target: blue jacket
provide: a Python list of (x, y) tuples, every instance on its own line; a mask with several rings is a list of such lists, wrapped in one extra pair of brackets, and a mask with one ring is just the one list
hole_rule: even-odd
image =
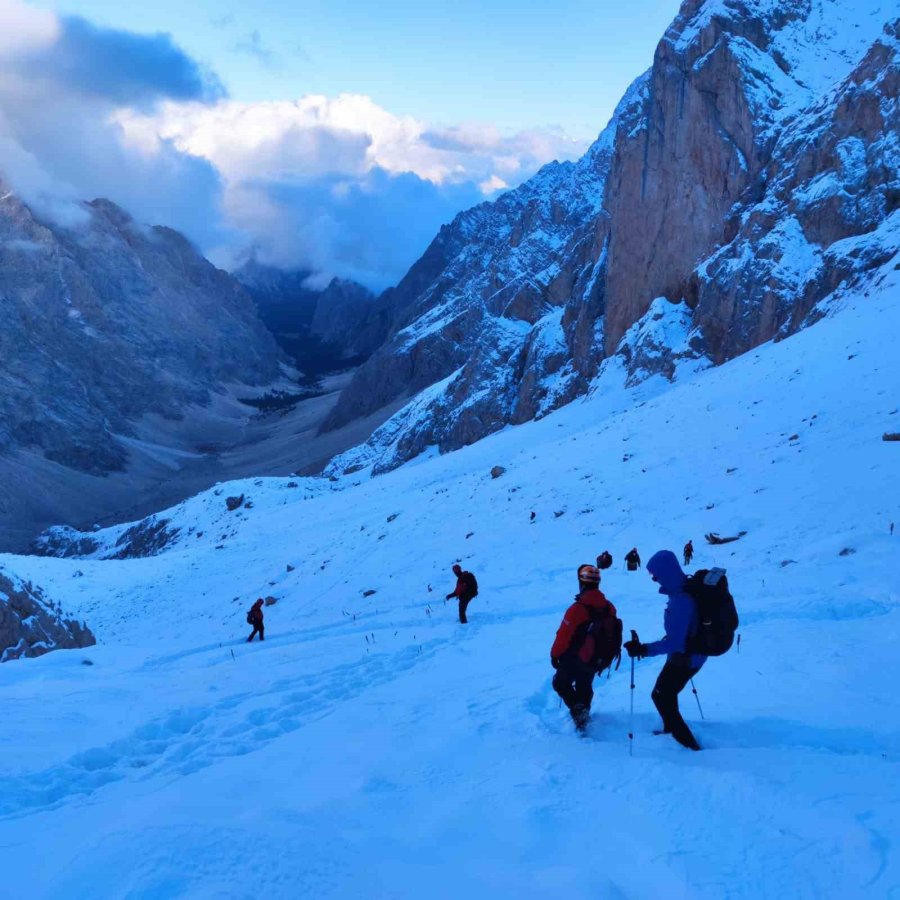
[[(695, 600), (683, 589), (687, 578), (672, 551), (664, 550), (656, 553), (648, 562), (646, 568), (655, 581), (660, 584), (659, 593), (667, 595), (668, 600), (664, 615), (665, 638), (646, 645), (646, 656), (654, 656), (667, 654), (669, 660), (683, 665), (685, 661), (683, 656), (688, 638), (696, 632), (697, 625)], [(708, 657), (693, 653), (690, 657), (690, 667), (700, 668)]]

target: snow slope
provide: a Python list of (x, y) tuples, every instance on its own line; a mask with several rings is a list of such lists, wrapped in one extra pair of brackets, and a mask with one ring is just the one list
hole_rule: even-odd
[[(885, 265), (868, 296), (846, 298), (813, 327), (711, 370), (675, 363), (674, 384), (659, 375), (626, 389), (627, 368), (613, 357), (590, 396), (534, 423), (510, 429), (451, 455), (418, 460), (382, 477), (302, 480), (260, 479), (224, 485), (166, 512), (179, 537), (156, 558), (115, 561), (0, 557), (0, 567), (35, 582), (92, 626), (100, 645), (0, 667), (5, 714), (0, 722), (0, 859), (6, 896), (77, 897), (893, 897), (900, 895), (900, 735), (898, 728), (900, 597), (898, 463), (899, 444), (881, 441), (883, 431), (900, 431), (900, 375), (895, 362), (900, 333), (900, 270)], [(741, 651), (710, 662), (697, 678), (705, 721), (687, 692), (682, 707), (706, 750), (695, 755), (650, 732), (657, 721), (648, 697), (660, 661), (636, 665), (634, 757), (628, 755), (628, 664), (598, 685), (589, 737), (578, 739), (550, 686), (549, 645), (575, 587), (575, 568), (608, 547), (617, 559), (602, 588), (644, 640), (660, 636), (662, 604), (646, 574), (621, 571), (622, 553), (680, 546), (694, 538), (698, 565), (726, 565), (742, 616)], [(454, 623), (449, 565), (459, 557), (482, 585), (466, 627)], [(254, 597), (271, 594), (266, 643), (246, 646), (244, 612)], [(711, 548), (701, 537), (708, 531), (748, 534), (737, 543)], [(253, 506), (228, 513), (224, 498), (242, 493)]]

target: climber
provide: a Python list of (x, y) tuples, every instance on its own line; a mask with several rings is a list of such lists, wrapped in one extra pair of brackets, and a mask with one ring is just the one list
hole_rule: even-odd
[(250, 609), (247, 614), (247, 623), (253, 625), (253, 630), (250, 636), (248, 637), (247, 642), (251, 642), (258, 632), (260, 641), (264, 641), (264, 623), (263, 606), (264, 602), (263, 598), (258, 598)]
[(690, 565), (694, 554), (694, 550), (692, 540), (689, 540), (685, 545), (683, 549), (683, 553), (684, 565), (686, 566)]
[(458, 609), (459, 623), (467, 624), (466, 610), (470, 601), (478, 595), (478, 587), (476, 577), (470, 572), (464, 571), (459, 564), (454, 564), (452, 570), (458, 579), (454, 591), (446, 595), (446, 600), (457, 596), (459, 603)]
[(625, 557), (628, 571), (636, 571), (641, 565), (640, 557), (636, 548), (633, 548)]
[(608, 550), (604, 550), (596, 559), (596, 564), (598, 569), (603, 570), (609, 569), (613, 563), (613, 558)]
[(663, 727), (657, 734), (669, 734), (682, 745), (693, 750), (700, 750), (700, 746), (679, 712), (678, 695), (706, 662), (706, 656), (686, 652), (688, 642), (697, 630), (696, 600), (685, 590), (687, 579), (672, 551), (664, 550), (657, 553), (648, 561), (647, 570), (653, 581), (660, 585), (659, 592), (668, 598), (664, 616), (665, 637), (651, 644), (641, 644), (636, 635), (624, 645), (630, 657), (639, 659), (666, 654), (667, 658), (650, 696), (662, 719)]
[(579, 732), (583, 733), (587, 725), (593, 696), (593, 681), (595, 674), (607, 668), (621, 655), (622, 623), (617, 616), (615, 608), (599, 589), (600, 572), (597, 567), (586, 564), (578, 568), (578, 592), (572, 605), (567, 609), (550, 651), (551, 663), (556, 671), (551, 685), (566, 705)]

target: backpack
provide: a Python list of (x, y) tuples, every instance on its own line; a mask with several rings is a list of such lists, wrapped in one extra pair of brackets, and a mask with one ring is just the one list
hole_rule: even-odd
[(581, 664), (597, 673), (601, 672), (610, 667), (621, 654), (623, 630), (623, 623), (613, 611), (612, 606), (608, 604), (599, 609), (582, 603), (590, 617), (588, 622), (580, 626), (573, 639), (572, 647), (576, 652), (577, 658)]
[(468, 600), (478, 596), (478, 586), (476, 578), (472, 572), (464, 572), (462, 576), (467, 586), (467, 594)]
[(714, 568), (709, 570), (701, 569), (688, 578), (685, 587), (686, 591), (695, 601), (697, 612), (697, 632), (687, 640), (686, 652), (701, 654), (707, 656), (720, 656), (727, 652), (732, 646), (739, 621), (734, 600), (729, 590), (725, 569)]
[(253, 625), (255, 624), (254, 614), (252, 609), (247, 612), (246, 620), (248, 624)]
[(601, 569), (607, 569), (612, 566), (613, 560), (611, 555), (608, 551), (604, 551), (597, 559), (597, 566)]

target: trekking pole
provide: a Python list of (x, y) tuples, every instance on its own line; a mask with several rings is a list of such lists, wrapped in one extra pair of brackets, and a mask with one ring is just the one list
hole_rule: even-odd
[(692, 687), (692, 691), (695, 697), (701, 717), (704, 721), (705, 719), (697, 690), (694, 684), (693, 677), (690, 681)]
[[(628, 736), (629, 740), (629, 756), (633, 758), (633, 728), (634, 706), (634, 699), (635, 681), (634, 677), (635, 667), (635, 659), (632, 655), (631, 660), (630, 702), (630, 707), (629, 730)], [(636, 632), (632, 629), (631, 634), (633, 640), (637, 642), (638, 638)]]

